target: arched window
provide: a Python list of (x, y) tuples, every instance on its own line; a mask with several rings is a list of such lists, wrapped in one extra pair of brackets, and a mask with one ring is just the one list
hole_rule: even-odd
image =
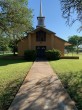
[(46, 32), (42, 31), (38, 31), (37, 33), (36, 31), (36, 41), (46, 41)]

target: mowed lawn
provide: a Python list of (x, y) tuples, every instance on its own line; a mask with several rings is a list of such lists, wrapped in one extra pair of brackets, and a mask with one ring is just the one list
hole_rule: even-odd
[(14, 97), (19, 89), (19, 88), (27, 74), (32, 64), (32, 62), (26, 62), (23, 60), (21, 60), (17, 59), (19, 60), (15, 60), (1, 59), (0, 57), (0, 110), (7, 110), (9, 106), (14, 98)]
[(78, 109), (78, 110), (82, 110), (82, 54), (79, 55), (80, 57), (79, 61), (78, 59), (74, 60), (76, 59), (63, 59), (55, 61), (50, 61), (50, 63), (53, 69), (57, 74), (59, 78), (60, 78), (64, 86), (67, 90), (71, 97), (76, 103), (76, 105)]

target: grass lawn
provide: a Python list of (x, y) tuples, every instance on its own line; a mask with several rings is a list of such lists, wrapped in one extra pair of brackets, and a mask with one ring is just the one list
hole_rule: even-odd
[(76, 103), (76, 105), (78, 109), (78, 110), (82, 110), (82, 54), (79, 55), (80, 57), (79, 61), (78, 59), (74, 60), (76, 59), (63, 59), (55, 61), (50, 61), (50, 63), (53, 69), (57, 74), (59, 78), (60, 78), (64, 86), (67, 90), (71, 97)]
[(27, 74), (27, 73), (29, 70), (32, 64), (32, 62), (25, 62), (24, 60), (20, 60), (18, 59), (19, 60), (15, 60), (1, 59), (0, 57), (0, 110), (7, 110), (9, 106), (14, 98), (14, 97), (19, 89), (19, 88)]

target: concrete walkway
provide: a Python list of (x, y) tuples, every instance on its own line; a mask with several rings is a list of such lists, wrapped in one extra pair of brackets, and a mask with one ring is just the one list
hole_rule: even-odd
[(53, 71), (48, 62), (46, 61), (35, 61), (28, 74), (20, 89), (15, 98), (9, 109), (10, 110), (78, 110), (75, 107), (75, 105), (73, 101), (71, 100), (69, 96), (66, 92), (57, 76)]

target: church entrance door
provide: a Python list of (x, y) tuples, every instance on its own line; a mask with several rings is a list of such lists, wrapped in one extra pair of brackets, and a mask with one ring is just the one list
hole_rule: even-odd
[(37, 57), (45, 57), (45, 54), (46, 46), (36, 46), (37, 53)]

